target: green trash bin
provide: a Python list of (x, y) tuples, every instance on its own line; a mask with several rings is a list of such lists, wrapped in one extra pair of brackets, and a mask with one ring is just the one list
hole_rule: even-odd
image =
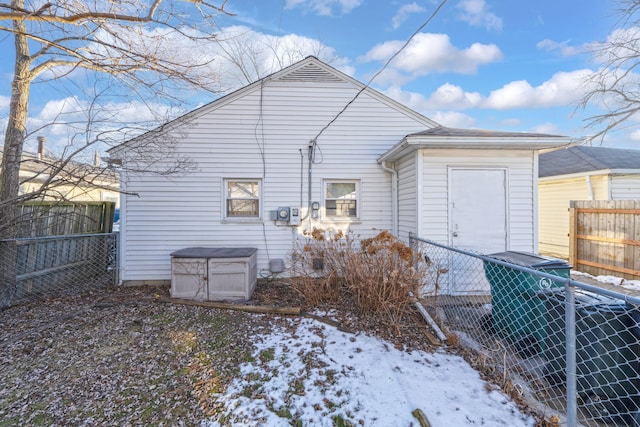
[[(533, 273), (520, 271), (514, 268), (497, 264), (489, 261), (484, 261), (485, 274), (491, 288), (491, 299), (492, 307), (491, 318), (494, 331), (502, 338), (513, 344), (522, 357), (530, 357), (540, 354), (544, 347), (546, 331), (545, 302), (537, 296), (540, 291), (551, 288), (560, 288), (564, 286), (563, 282), (539, 277)], [(550, 258), (530, 253), (513, 251), (508, 251), (487, 255), (488, 257), (520, 266), (554, 275), (566, 280), (570, 275), (571, 266), (564, 260)]]
[[(608, 422), (616, 422), (620, 418), (637, 417), (640, 394), (640, 374), (638, 362), (640, 355), (640, 347), (638, 323), (639, 311), (623, 301), (581, 290), (575, 289), (576, 379), (576, 390), (583, 404), (592, 416)], [(547, 362), (545, 368), (545, 376), (550, 383), (556, 385), (564, 385), (566, 380), (566, 342), (565, 295), (564, 290), (547, 290), (540, 295), (547, 308), (547, 330), (544, 356)]]

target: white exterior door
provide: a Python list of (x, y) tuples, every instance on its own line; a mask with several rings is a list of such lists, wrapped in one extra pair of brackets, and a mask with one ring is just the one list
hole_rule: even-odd
[[(485, 254), (504, 251), (507, 247), (507, 171), (503, 168), (449, 168), (449, 226), (450, 244), (455, 247)], [(453, 254), (449, 294), (485, 294), (490, 292), (489, 284), (484, 277), (483, 263), (478, 259), (459, 254)]]

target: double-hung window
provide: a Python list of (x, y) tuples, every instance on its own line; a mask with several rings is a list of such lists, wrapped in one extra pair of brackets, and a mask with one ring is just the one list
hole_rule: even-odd
[(230, 219), (256, 219), (261, 217), (261, 179), (224, 179), (225, 195), (225, 218)]
[(324, 180), (324, 194), (325, 214), (327, 218), (342, 220), (351, 220), (359, 218), (359, 181), (355, 180)]

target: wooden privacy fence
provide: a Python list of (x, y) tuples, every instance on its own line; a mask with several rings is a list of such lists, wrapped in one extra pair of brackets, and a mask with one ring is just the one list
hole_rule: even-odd
[(610, 275), (630, 279), (640, 279), (640, 200), (619, 200), (615, 201), (571, 201), (570, 205), (569, 260), (575, 270), (595, 275)]
[(19, 231), (18, 237), (30, 237), (53, 236), (100, 233), (110, 233), (112, 229), (115, 207), (115, 202), (71, 202), (49, 201), (39, 201), (20, 204), (17, 208), (17, 214)]

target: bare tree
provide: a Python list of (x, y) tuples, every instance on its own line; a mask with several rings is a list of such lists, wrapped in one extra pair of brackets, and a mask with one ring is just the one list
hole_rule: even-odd
[(635, 126), (640, 118), (637, 114), (640, 110), (640, 74), (638, 70), (640, 63), (640, 0), (617, 0), (614, 12), (618, 18), (618, 28), (603, 42), (590, 44), (589, 50), (599, 67), (597, 71), (589, 75), (585, 83), (588, 93), (579, 101), (579, 107), (585, 109), (594, 104), (604, 112), (587, 118), (587, 125), (595, 129), (595, 133), (591, 136), (591, 141), (603, 139), (610, 131), (627, 126)]
[(223, 72), (231, 85), (236, 86), (241, 86), (252, 83), (305, 58), (310, 55), (315, 56), (330, 64), (339, 60), (334, 52), (320, 41), (296, 35), (287, 35), (282, 37), (265, 35), (260, 35), (245, 27), (234, 27), (221, 34), (216, 47), (222, 64), (226, 66)]
[[(25, 141), (30, 134), (27, 125), (30, 96), (34, 83), (46, 81), (48, 91), (58, 82), (69, 81), (83, 72), (95, 77), (95, 81), (106, 81), (109, 88), (125, 88), (128, 97), (137, 97), (143, 102), (153, 98), (164, 97), (178, 101), (183, 87), (196, 88), (217, 92), (218, 79), (209, 66), (214, 59), (204, 51), (194, 56), (193, 50), (217, 41), (215, 18), (228, 13), (225, 9), (227, 0), (221, 0), (216, 4), (203, 0), (126, 0), (85, 2), (74, 0), (11, 0), (0, 4), (0, 30), (13, 37), (15, 53), (9, 110), (0, 166), (0, 240), (14, 238), (16, 233), (16, 206), (20, 202), (54, 190), (57, 186), (88, 181), (97, 184), (100, 175), (71, 163), (73, 158), (97, 143), (105, 140), (106, 131), (87, 128), (75, 136), (87, 140), (66, 151), (61, 158), (44, 165), (47, 177), (38, 191), (20, 194), (20, 172)], [(13, 264), (10, 259), (3, 266), (0, 276), (0, 307), (5, 305), (15, 284), (15, 275), (5, 267)], [(88, 109), (87, 127), (96, 125), (96, 107), (94, 103)], [(10, 256), (13, 252), (9, 246), (0, 247), (0, 258)]]

